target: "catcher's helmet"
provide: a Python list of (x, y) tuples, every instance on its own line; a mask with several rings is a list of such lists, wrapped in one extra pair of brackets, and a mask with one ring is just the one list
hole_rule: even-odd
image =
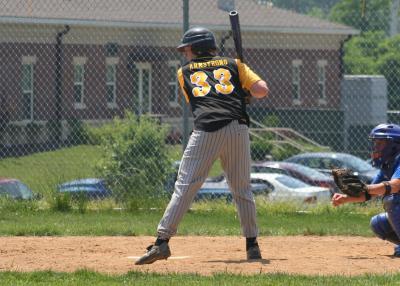
[(181, 52), (185, 46), (191, 46), (192, 50), (201, 52), (201, 51), (205, 52), (211, 50), (216, 50), (216, 42), (214, 34), (209, 30), (203, 27), (195, 27), (190, 29), (185, 32), (181, 40), (181, 44), (176, 48)]
[(371, 157), (373, 166), (380, 167), (389, 162), (395, 159), (395, 156), (400, 153), (400, 126), (395, 124), (379, 124), (378, 126), (374, 127), (370, 133), (369, 138), (374, 142), (372, 149)]

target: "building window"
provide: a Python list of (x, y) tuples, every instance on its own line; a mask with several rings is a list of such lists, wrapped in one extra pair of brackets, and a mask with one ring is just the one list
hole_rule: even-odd
[(34, 86), (34, 65), (36, 62), (36, 57), (28, 56), (24, 56), (22, 59), (22, 72), (21, 76), (22, 98), (22, 119), (31, 121), (34, 120), (34, 110), (33, 106), (34, 100), (34, 92), (33, 94)]
[(74, 83), (73, 81), (74, 86), (73, 88), (74, 104), (75, 108), (84, 108), (86, 107), (84, 103), (84, 80), (85, 68), (86, 58), (82, 57), (74, 57), (73, 59), (74, 73)]
[(179, 61), (170, 61), (168, 64), (168, 99), (170, 106), (178, 106), (179, 86), (177, 78), (177, 71), (179, 67)]
[(294, 60), (292, 63), (292, 95), (294, 104), (300, 104), (301, 100), (301, 69), (302, 61), (300, 60)]
[(135, 63), (134, 76), (133, 80), (134, 100), (134, 109), (136, 114), (140, 115), (152, 112), (152, 101), (151, 86), (152, 76), (151, 63), (142, 62), (140, 63)]
[(116, 98), (117, 92), (116, 88), (117, 76), (117, 70), (118, 58), (111, 57), (113, 58), (106, 58), (106, 92), (107, 106), (110, 108), (115, 108), (117, 107), (116, 102)]
[(318, 86), (318, 95), (319, 103), (322, 104), (326, 104), (326, 71), (327, 61), (325, 60), (318, 60), (317, 65)]

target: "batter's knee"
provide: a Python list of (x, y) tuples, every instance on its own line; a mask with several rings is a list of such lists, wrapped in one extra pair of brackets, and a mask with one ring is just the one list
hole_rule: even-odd
[(186, 198), (190, 199), (194, 197), (202, 185), (205, 179), (203, 180), (204, 179), (192, 182), (191, 182), (187, 180), (177, 180), (175, 184), (174, 195), (180, 198)]
[(370, 223), (371, 230), (380, 238), (384, 240), (390, 239), (391, 241), (394, 232), (391, 226), (387, 217), (386, 213), (382, 213), (372, 217)]

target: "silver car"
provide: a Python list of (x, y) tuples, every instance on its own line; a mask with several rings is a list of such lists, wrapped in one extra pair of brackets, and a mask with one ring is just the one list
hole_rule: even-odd
[[(207, 179), (199, 190), (196, 195), (195, 200), (212, 199), (224, 198), (228, 202), (232, 201), (232, 193), (231, 193), (227, 182), (225, 177), (221, 176)], [(254, 195), (266, 195), (270, 192), (275, 188), (270, 184), (266, 182), (262, 182), (254, 179), (251, 183), (251, 189)]]
[(330, 201), (331, 197), (331, 191), (327, 188), (312, 186), (300, 180), (284, 174), (275, 173), (251, 173), (251, 180), (257, 180), (273, 186), (273, 191), (268, 194), (268, 198), (272, 200), (297, 201), (307, 203), (322, 202), (326, 202)]

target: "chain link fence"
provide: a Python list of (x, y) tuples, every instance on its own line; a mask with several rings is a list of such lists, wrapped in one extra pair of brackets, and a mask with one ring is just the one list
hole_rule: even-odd
[[(180, 41), (185, 26), (204, 26), (215, 32), (220, 55), (235, 57), (234, 45), (230, 32), (228, 11), (235, 9), (240, 14), (245, 62), (269, 84), (270, 97), (252, 103), (247, 107), (251, 118), (252, 157), (256, 161), (271, 157), (280, 161), (294, 154), (312, 151), (333, 151), (350, 153), (368, 159), (368, 132), (378, 123), (399, 121), (399, 75), (400, 57), (397, 32), (396, 1), (372, 1), (370, 6), (363, 7), (358, 1), (329, 1), (330, 7), (286, 7), (273, 1), (239, 0), (158, 1), (154, 0), (0, 0), (0, 156), (0, 176), (19, 178), (37, 190), (55, 190), (59, 184), (73, 180), (96, 177), (111, 182), (111, 189), (119, 189), (119, 194), (135, 187), (134, 196), (150, 193), (155, 189), (171, 188), (176, 166), (192, 125), (192, 118), (181, 97), (175, 73), (183, 60), (175, 48)], [(13, 157), (20, 157), (22, 163), (16, 164)], [(88, 182), (78, 181), (75, 185), (84, 185)]]

